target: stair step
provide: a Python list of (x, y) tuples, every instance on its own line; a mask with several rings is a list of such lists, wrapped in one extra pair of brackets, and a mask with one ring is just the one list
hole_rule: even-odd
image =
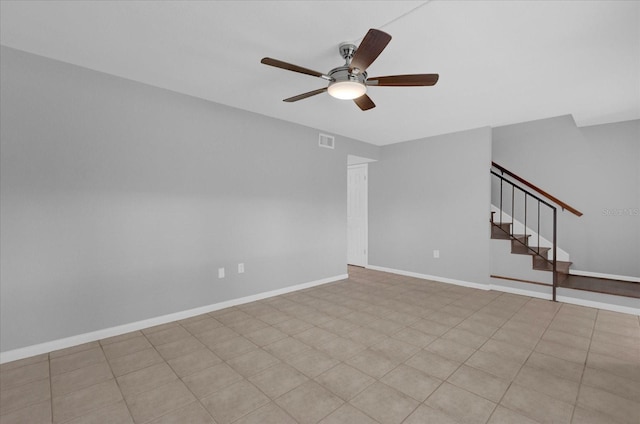
[[(535, 270), (553, 271), (553, 264), (543, 258), (533, 255), (532, 260), (533, 264), (532, 265)], [(556, 271), (561, 274), (569, 274), (569, 269), (572, 263), (564, 261), (556, 261)]]
[(493, 226), (500, 228), (503, 230), (507, 232), (511, 232), (510, 231), (511, 222), (505, 222), (501, 223), (497, 222), (492, 222)]
[(581, 290), (612, 295), (629, 297), (640, 299), (640, 288), (638, 283), (624, 281), (573, 275), (569, 275), (562, 284), (558, 283), (561, 287), (577, 290)]
[(506, 240), (510, 239), (510, 227), (511, 223), (495, 223), (491, 222), (491, 238), (496, 239), (506, 239)]
[(527, 234), (513, 234), (512, 236), (514, 240), (513, 239), (512, 244), (516, 243), (521, 245), (523, 244), (528, 245), (528, 240), (531, 235)]
[[(528, 254), (532, 256), (532, 266), (534, 270), (553, 271), (553, 263), (547, 260), (547, 255), (551, 248), (545, 247), (539, 248), (527, 245), (531, 234), (510, 234), (512, 222), (497, 223), (493, 221), (493, 216), (495, 212), (491, 211), (491, 238), (496, 239), (511, 240), (511, 253), (516, 254)], [(557, 283), (559, 284), (567, 280), (571, 263), (572, 262), (556, 261)]]
[(538, 254), (546, 258), (548, 252), (552, 249), (547, 247), (541, 247), (539, 248), (535, 246), (526, 246), (516, 242), (512, 242), (512, 246), (511, 253), (516, 254), (527, 254), (534, 255)]

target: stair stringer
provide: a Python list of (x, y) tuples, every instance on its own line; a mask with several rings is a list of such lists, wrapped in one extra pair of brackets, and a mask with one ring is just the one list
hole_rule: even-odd
[[(500, 209), (492, 204), (491, 207), (491, 212), (495, 212), (494, 218), (494, 222), (507, 222), (512, 223), (512, 232), (515, 234), (529, 234), (529, 246), (533, 248), (538, 247), (538, 236), (537, 232), (528, 227), (526, 229), (523, 223), (514, 219), (502, 210), (502, 221), (500, 221)], [(570, 257), (569, 253), (557, 246), (557, 260), (560, 261), (570, 262)], [(540, 235), (540, 247), (546, 247), (553, 248), (553, 243)], [(547, 259), (553, 260), (553, 251), (549, 249)]]

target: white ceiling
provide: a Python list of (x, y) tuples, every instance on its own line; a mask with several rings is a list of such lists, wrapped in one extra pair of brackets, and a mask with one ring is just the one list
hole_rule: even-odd
[[(640, 118), (640, 1), (210, 1), (0, 1), (0, 42), (7, 46), (182, 93), (380, 145), (484, 126), (497, 126), (572, 113), (579, 126)], [(326, 86), (325, 80), (259, 64), (262, 57), (268, 56), (325, 73), (344, 62), (336, 50), (341, 41), (360, 41), (369, 28), (379, 28), (391, 34), (394, 38), (368, 72), (372, 76), (412, 73), (440, 73), (440, 80), (435, 87), (370, 87), (368, 93), (378, 107), (363, 113), (350, 101), (341, 101), (324, 94), (293, 103), (283, 103), (281, 99)]]

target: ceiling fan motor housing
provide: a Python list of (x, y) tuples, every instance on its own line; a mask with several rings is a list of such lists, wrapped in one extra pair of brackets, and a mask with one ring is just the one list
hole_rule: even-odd
[(339, 99), (353, 99), (361, 96), (366, 93), (366, 87), (365, 83), (367, 75), (366, 73), (354, 74), (350, 72), (348, 66), (343, 66), (330, 70), (329, 75), (332, 80), (329, 84), (328, 91), (330, 95)]
[(328, 88), (328, 93), (332, 96), (339, 99), (354, 99), (365, 94), (367, 90), (365, 82), (367, 76), (366, 72), (362, 72), (358, 69), (351, 69), (351, 62), (357, 48), (353, 43), (341, 43), (339, 47), (339, 52), (345, 60), (345, 65), (333, 69), (327, 74), (331, 79)]
[(333, 80), (334, 82), (349, 81), (358, 82), (364, 84), (366, 80), (367, 74), (366, 72), (357, 74), (349, 73), (349, 66), (342, 66), (332, 69), (328, 74)]

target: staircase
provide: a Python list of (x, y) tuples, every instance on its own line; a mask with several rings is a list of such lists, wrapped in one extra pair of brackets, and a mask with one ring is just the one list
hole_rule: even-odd
[[(511, 253), (519, 255), (530, 255), (532, 270), (550, 272), (552, 276), (552, 299), (556, 302), (556, 290), (558, 286), (568, 279), (571, 262), (558, 260), (557, 233), (557, 213), (559, 208), (581, 217), (582, 213), (505, 168), (492, 161), (492, 201), (499, 205), (499, 219), (495, 219), (495, 212), (492, 211), (490, 221), (492, 238), (511, 242)], [(542, 231), (550, 235), (551, 247), (542, 247), (541, 240), (548, 240), (541, 236)], [(515, 233), (514, 226), (514, 220), (518, 220), (523, 232)], [(530, 243), (531, 233), (536, 233), (537, 243)], [(507, 216), (511, 216), (512, 222), (504, 222), (505, 211)], [(528, 283), (540, 284), (532, 281), (522, 281)]]
[[(554, 272), (554, 266), (553, 261), (548, 259), (548, 254), (553, 249), (549, 247), (531, 246), (529, 244), (530, 234), (514, 234), (512, 231), (512, 223), (508, 222), (496, 222), (494, 219), (495, 211), (492, 211), (490, 220), (491, 228), (491, 238), (504, 240), (511, 242), (511, 254), (530, 255), (532, 259), (532, 269), (543, 271)], [(568, 278), (571, 262), (555, 260), (556, 284), (560, 285)]]
[[(558, 209), (572, 213), (579, 217), (582, 213), (496, 163), (492, 162), (492, 203), (497, 211), (491, 211), (490, 219), (491, 239), (502, 240), (510, 243), (510, 253), (514, 255), (529, 255), (531, 259), (531, 270), (521, 272), (527, 276), (535, 274), (532, 278), (516, 278), (504, 275), (492, 275), (490, 277), (528, 285), (537, 285), (539, 291), (551, 286), (552, 290), (552, 298), (555, 302), (557, 288), (561, 288), (565, 294), (572, 291), (597, 293), (618, 298), (615, 302), (625, 303), (624, 297), (629, 300), (640, 299), (640, 283), (575, 275), (570, 274), (571, 261), (558, 260), (558, 256), (568, 259), (568, 254), (557, 247), (557, 215)], [(540, 276), (551, 272), (551, 278)], [(517, 265), (523, 266), (522, 261), (515, 261)], [(545, 233), (546, 238), (540, 234)]]

